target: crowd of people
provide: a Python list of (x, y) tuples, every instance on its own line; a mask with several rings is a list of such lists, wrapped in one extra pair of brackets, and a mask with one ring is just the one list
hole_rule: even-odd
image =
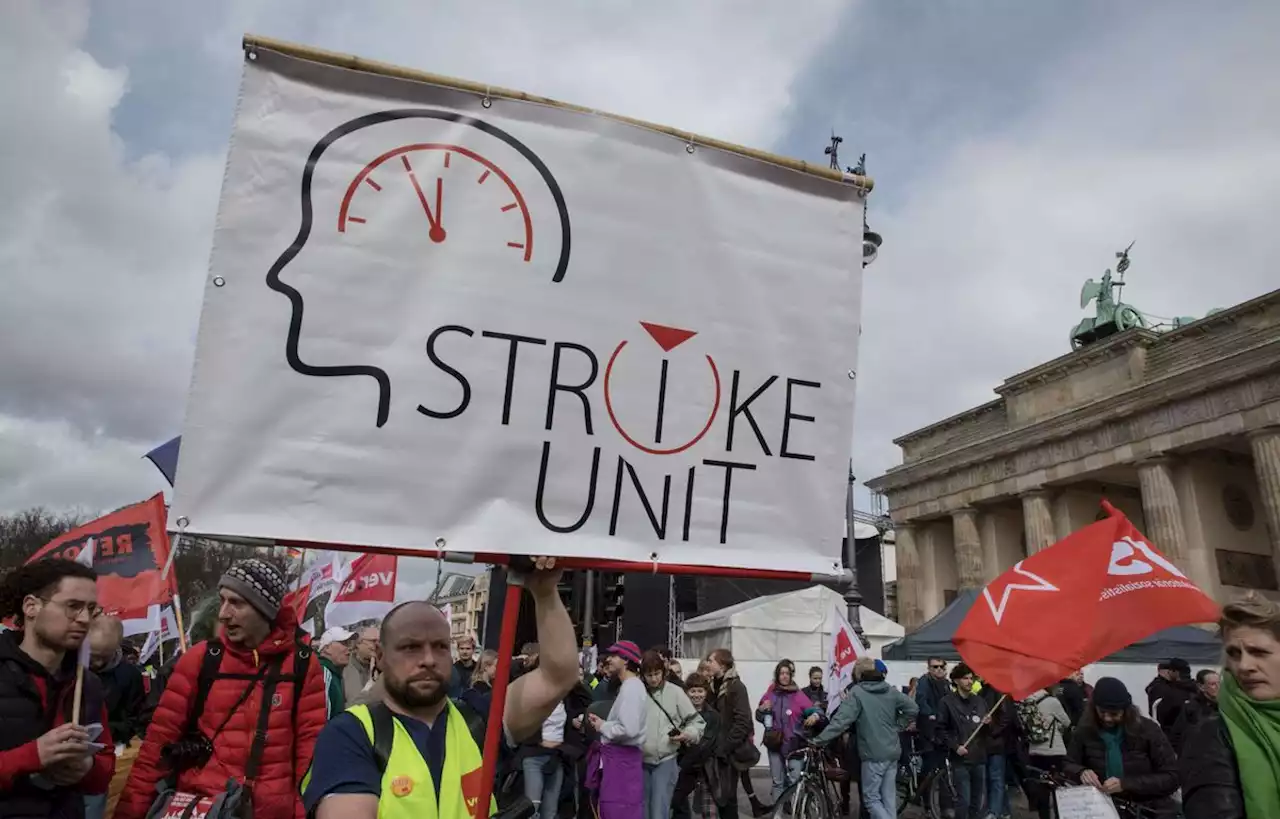
[[(214, 622), (192, 624), (196, 643), (164, 667), (150, 685), (125, 651), (120, 620), (100, 614), (93, 569), (55, 558), (12, 570), (0, 583), (0, 616), (13, 622), (0, 641), (0, 818), (147, 819), (195, 802), (207, 819), (232, 819), (251, 807), (255, 819), (355, 819), (472, 816), (491, 770), (492, 809), (545, 819), (737, 819), (741, 794), (756, 817), (770, 812), (800, 775), (797, 751), (813, 746), (842, 777), (840, 810), (878, 819), (896, 817), (901, 774), (918, 758), (922, 775), (945, 769), (953, 779), (948, 810), (959, 819), (1011, 816), (1011, 794), (1020, 789), (1038, 816), (1051, 817), (1054, 786), (1084, 784), (1156, 815), (1192, 819), (1280, 818), (1280, 606), (1255, 596), (1226, 606), (1219, 624), (1225, 651), (1222, 674), (1174, 659), (1161, 665), (1141, 710), (1123, 681), (1105, 676), (1088, 686), (1079, 672), (1016, 703), (981, 682), (967, 665), (933, 657), (924, 676), (902, 689), (889, 684), (881, 661), (858, 657), (853, 683), (829, 704), (820, 666), (800, 677), (793, 662), (778, 661), (772, 681), (753, 702), (728, 649), (713, 650), (687, 677), (669, 651), (622, 640), (602, 651), (598, 666), (584, 673), (572, 624), (558, 594), (556, 561), (542, 558), (522, 584), (533, 599), (538, 635), (512, 662), (498, 756), (486, 763), (483, 748), (500, 659), (468, 638), (454, 641), (442, 612), (425, 600), (400, 603), (375, 626), (327, 629), (315, 642), (299, 628), (280, 571), (260, 560), (241, 561), (222, 576)], [(772, 789), (757, 795), (750, 773), (766, 756)]]

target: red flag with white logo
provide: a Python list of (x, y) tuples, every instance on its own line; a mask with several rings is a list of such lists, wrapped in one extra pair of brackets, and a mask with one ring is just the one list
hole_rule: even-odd
[(1220, 607), (1148, 541), (1122, 513), (1103, 501), (1108, 517), (1081, 529), (1015, 565), (983, 589), (952, 641), (968, 665), (998, 690), (1018, 700), (1134, 642), (1168, 627), (1216, 621)]
[(325, 627), (346, 626), (365, 620), (382, 619), (394, 605), (397, 574), (397, 557), (392, 555), (364, 554), (350, 565), (340, 588), (330, 601), (325, 611)]

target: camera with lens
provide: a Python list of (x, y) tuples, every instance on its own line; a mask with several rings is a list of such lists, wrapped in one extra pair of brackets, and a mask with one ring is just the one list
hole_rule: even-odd
[(202, 734), (196, 733), (185, 736), (174, 742), (164, 746), (161, 751), (161, 757), (176, 771), (183, 771), (204, 767), (211, 758), (214, 750), (212, 742)]

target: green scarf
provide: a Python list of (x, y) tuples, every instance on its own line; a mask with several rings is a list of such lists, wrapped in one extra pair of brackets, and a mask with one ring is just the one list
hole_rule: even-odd
[(1270, 819), (1280, 816), (1280, 712), (1280, 701), (1255, 701), (1243, 692), (1231, 674), (1224, 672), (1218, 700), (1221, 714), (1233, 743), (1242, 786), (1246, 815), (1249, 819)]
[(1110, 729), (1099, 727), (1099, 735), (1105, 748), (1105, 763), (1104, 780), (1112, 778), (1123, 779), (1124, 774), (1123, 757), (1123, 745), (1125, 736), (1123, 728), (1119, 726)]

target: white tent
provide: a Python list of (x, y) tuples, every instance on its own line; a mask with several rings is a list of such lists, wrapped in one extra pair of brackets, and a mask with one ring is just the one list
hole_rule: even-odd
[[(785, 657), (800, 662), (823, 664), (827, 661), (834, 609), (838, 606), (844, 612), (844, 602), (841, 595), (823, 586), (815, 586), (797, 591), (762, 597), (690, 619), (683, 623), (683, 654), (687, 657), (704, 657), (713, 649), (724, 647), (730, 650), (737, 661), (765, 661), (773, 664)], [(879, 658), (881, 647), (903, 636), (904, 627), (864, 607), (860, 607), (860, 619), (864, 632), (871, 644), (869, 655)]]

